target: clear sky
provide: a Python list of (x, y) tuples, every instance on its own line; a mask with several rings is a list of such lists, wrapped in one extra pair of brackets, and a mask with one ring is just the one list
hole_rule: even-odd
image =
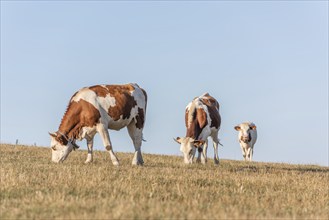
[[(242, 156), (234, 126), (241, 122), (252, 121), (258, 126), (258, 140), (255, 146), (254, 161), (328, 165), (328, 1), (129, 1), (1, 1), (1, 143), (15, 143), (17, 138), (21, 144), (49, 146), (50, 142), (48, 131), (56, 131), (71, 96), (82, 87), (98, 84), (118, 84), (136, 82), (147, 91), (149, 99), (144, 134), (143, 153), (181, 155), (178, 144), (172, 138), (185, 135), (184, 111), (187, 104), (196, 96), (208, 92), (219, 101), (222, 124), (219, 136), (224, 147), (219, 148), (220, 159), (242, 160)], [(109, 132), (115, 151), (133, 152), (133, 147), (126, 130)], [(95, 135), (95, 150), (104, 150), (99, 135)], [(213, 149), (211, 144), (207, 154), (213, 158)], [(87, 149), (84, 141), (78, 145), (83, 149)]]

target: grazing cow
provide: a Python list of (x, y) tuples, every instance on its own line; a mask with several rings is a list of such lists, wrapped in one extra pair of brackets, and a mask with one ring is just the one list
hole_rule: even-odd
[(210, 135), (213, 141), (214, 153), (214, 163), (219, 164), (218, 147), (219, 141), (218, 136), (219, 128), (220, 130), (221, 118), (219, 112), (219, 104), (215, 98), (214, 98), (207, 93), (199, 97), (194, 98), (194, 100), (187, 105), (185, 112), (186, 137), (178, 137), (174, 140), (180, 144), (180, 150), (184, 156), (184, 161), (187, 165), (192, 163), (195, 155), (196, 149), (198, 149), (198, 155), (197, 162), (200, 162), (204, 164), (207, 162), (207, 154), (208, 138)]
[(85, 163), (89, 163), (93, 161), (93, 139), (96, 133), (100, 134), (104, 147), (109, 152), (113, 165), (119, 165), (119, 161), (113, 151), (108, 129), (119, 130), (126, 126), (135, 148), (135, 153), (132, 162), (133, 165), (140, 165), (144, 164), (141, 152), (142, 137), (142, 133), (145, 121), (146, 108), (147, 102), (147, 95), (145, 91), (136, 84), (128, 84), (124, 85), (98, 85), (82, 88), (72, 96), (57, 132), (49, 133), (51, 137), (52, 162), (63, 162), (68, 156), (70, 152), (78, 147), (75, 143), (76, 140), (86, 139), (88, 148), (88, 155)]
[(257, 137), (257, 132), (256, 127), (254, 123), (246, 122), (244, 123), (242, 123), (234, 127), (236, 129), (235, 130), (239, 131), (238, 138), (242, 152), (243, 156), (245, 161), (252, 161), (253, 152), (254, 144), (256, 143)]

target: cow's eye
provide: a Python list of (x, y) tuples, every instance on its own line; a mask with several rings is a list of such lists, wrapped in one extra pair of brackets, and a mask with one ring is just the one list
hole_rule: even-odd
[(56, 151), (56, 146), (52, 146), (51, 148), (55, 151)]

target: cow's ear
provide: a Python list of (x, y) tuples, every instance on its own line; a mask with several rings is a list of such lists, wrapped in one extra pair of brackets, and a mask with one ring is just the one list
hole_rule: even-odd
[(180, 144), (181, 144), (181, 138), (179, 137), (175, 138), (177, 139), (173, 138), (174, 140), (175, 141)]
[(256, 126), (254, 125), (249, 127), (251, 128), (249, 129), (256, 130)]
[(200, 140), (194, 140), (193, 143), (196, 148), (197, 146), (197, 148), (202, 146), (205, 142), (206, 141)]
[(51, 137), (56, 138), (57, 136), (57, 135), (54, 131), (53, 133), (49, 132), (48, 132)]
[(241, 130), (240, 126), (235, 126), (234, 129), (238, 131), (240, 131)]

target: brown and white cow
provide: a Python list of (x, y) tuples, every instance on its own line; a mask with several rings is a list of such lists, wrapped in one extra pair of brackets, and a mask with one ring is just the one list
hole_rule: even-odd
[(235, 130), (239, 131), (238, 136), (238, 141), (239, 141), (243, 156), (245, 161), (252, 161), (253, 152), (254, 144), (256, 143), (257, 137), (257, 133), (256, 126), (254, 123), (250, 122), (245, 122), (233, 127), (236, 129)]
[(187, 105), (185, 112), (185, 124), (187, 129), (185, 137), (178, 137), (174, 140), (180, 144), (180, 150), (184, 156), (184, 161), (187, 165), (192, 163), (195, 155), (196, 149), (198, 149), (198, 155), (197, 162), (206, 163), (207, 159), (207, 154), (208, 138), (210, 135), (213, 141), (214, 153), (214, 160), (215, 164), (219, 164), (218, 147), (219, 141), (218, 136), (219, 128), (220, 130), (221, 118), (219, 112), (219, 104), (215, 98), (214, 98), (207, 93), (199, 97), (194, 98), (194, 100)]
[(60, 124), (58, 131), (50, 134), (51, 138), (52, 162), (63, 162), (72, 150), (78, 147), (74, 142), (77, 140), (87, 139), (88, 155), (85, 163), (93, 162), (93, 139), (96, 133), (100, 134), (104, 147), (110, 154), (113, 165), (119, 165), (119, 161), (113, 151), (112, 145), (109, 134), (108, 129), (119, 130), (126, 127), (135, 147), (135, 153), (132, 162), (133, 165), (140, 165), (144, 164), (141, 152), (142, 138), (142, 132), (144, 127), (147, 101), (147, 95), (145, 91), (136, 84), (128, 84), (124, 85), (97, 85), (83, 88), (76, 92), (70, 100), (69, 104)]

